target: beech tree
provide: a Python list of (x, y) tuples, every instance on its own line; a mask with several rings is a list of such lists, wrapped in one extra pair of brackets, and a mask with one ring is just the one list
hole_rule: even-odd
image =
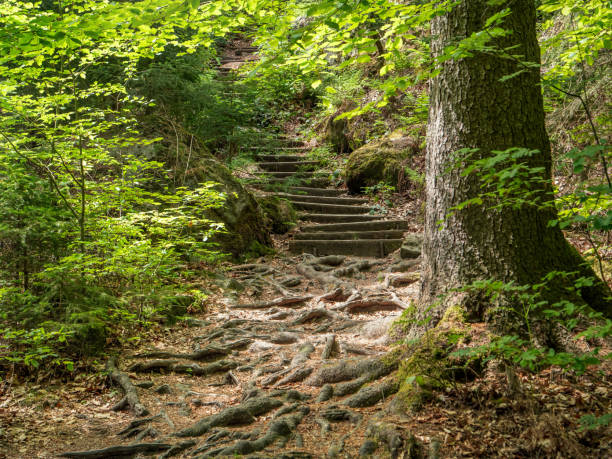
[[(444, 15), (433, 18), (431, 25), (432, 54), (438, 61), (438, 74), (431, 80), (426, 163), (426, 210), (423, 275), (420, 296), (421, 313), (439, 318), (447, 307), (459, 301), (479, 320), (486, 317), (487, 304), (470, 298), (454, 298), (436, 303), (438, 295), (482, 279), (493, 279), (518, 285), (538, 283), (550, 271), (574, 272), (574, 277), (593, 277), (595, 281), (581, 290), (583, 300), (608, 317), (612, 317), (612, 307), (607, 286), (600, 282), (578, 253), (565, 239), (562, 230), (548, 223), (557, 219), (557, 210), (552, 203), (551, 150), (546, 130), (539, 66), (540, 53), (536, 35), (536, 9), (533, 0), (512, 0), (503, 4), (482, 0), (461, 1)], [(491, 196), (482, 202), (483, 184), (476, 167), (465, 173), (470, 161), (480, 161), (517, 146), (532, 153), (521, 156), (522, 169), (533, 172), (525, 192), (531, 201), (501, 207)], [(550, 300), (557, 300), (566, 294), (564, 284), (552, 281), (547, 294)], [(457, 153), (469, 150), (471, 159), (457, 163)], [(461, 54), (462, 46), (468, 50)]]

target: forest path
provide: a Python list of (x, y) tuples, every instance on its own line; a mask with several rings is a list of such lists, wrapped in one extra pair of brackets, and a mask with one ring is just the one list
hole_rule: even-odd
[[(366, 431), (381, 421), (383, 403), (397, 390), (394, 364), (382, 358), (390, 349), (389, 328), (415, 295), (417, 273), (404, 271), (413, 269), (416, 264), (392, 259), (364, 259), (341, 256), (315, 257), (307, 254), (298, 256), (281, 253), (273, 258), (250, 264), (230, 266), (226, 273), (228, 289), (224, 295), (219, 295), (207, 313), (166, 330), (164, 334), (131, 355), (124, 355), (112, 377), (118, 383), (123, 375), (134, 390), (139, 404), (130, 406), (120, 393), (112, 392), (88, 400), (76, 407), (78, 423), (71, 428), (72, 435), (62, 436), (38, 458), (74, 451), (63, 457), (136, 457), (140, 454), (153, 454), (159, 457), (216, 457), (359, 457), (375, 445), (366, 442)], [(390, 446), (400, 451), (406, 438), (396, 427), (388, 431)], [(126, 447), (124, 456), (117, 456), (118, 446)], [(115, 405), (126, 410), (110, 410)]]

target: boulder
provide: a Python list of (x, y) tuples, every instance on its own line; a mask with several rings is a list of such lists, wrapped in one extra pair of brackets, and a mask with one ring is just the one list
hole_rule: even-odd
[(257, 198), (258, 203), (267, 221), (267, 223), (272, 233), (277, 234), (285, 234), (297, 223), (298, 217), (297, 213), (289, 201), (275, 196), (265, 196)]
[(336, 120), (335, 118), (341, 113), (337, 112), (326, 119), (324, 123), (324, 128), (323, 139), (325, 143), (329, 144), (334, 152), (342, 154), (351, 152), (352, 150), (348, 133), (348, 123), (347, 119)]
[(361, 193), (364, 187), (373, 186), (381, 182), (397, 187), (399, 180), (402, 175), (404, 163), (418, 149), (413, 139), (404, 135), (399, 131), (377, 140), (372, 141), (351, 153), (346, 162), (344, 173), (344, 179), (350, 192), (355, 193)]
[(420, 257), (422, 248), (423, 240), (423, 235), (418, 233), (409, 234), (404, 237), (404, 240), (400, 251), (400, 255), (402, 259), (415, 259)]
[(207, 217), (223, 223), (227, 232), (216, 235), (215, 242), (219, 243), (222, 250), (236, 256), (253, 251), (253, 247), (268, 246), (272, 244), (266, 219), (253, 194), (246, 189), (227, 167), (218, 161), (211, 155), (204, 153), (199, 153), (198, 157), (187, 172), (185, 184), (189, 186), (195, 186), (199, 183), (210, 181), (219, 183), (217, 190), (226, 194), (227, 197), (224, 206), (217, 208), (206, 209)]

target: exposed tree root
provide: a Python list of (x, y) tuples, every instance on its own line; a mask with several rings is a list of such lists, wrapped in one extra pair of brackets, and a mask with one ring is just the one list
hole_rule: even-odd
[(321, 436), (324, 437), (331, 431), (331, 427), (329, 422), (325, 419), (321, 418), (316, 418), (315, 421), (321, 428)]
[(164, 452), (171, 449), (172, 445), (164, 443), (142, 443), (126, 446), (114, 446), (102, 449), (96, 450), (76, 452), (66, 452), (59, 455), (60, 457), (75, 458), (85, 458), (89, 459), (96, 458), (104, 459), (113, 458), (130, 458), (140, 454)]
[(249, 424), (255, 421), (254, 416), (258, 416), (266, 413), (284, 404), (276, 399), (268, 397), (260, 397), (245, 401), (239, 405), (227, 408), (219, 413), (203, 418), (195, 424), (176, 433), (175, 436), (180, 437), (191, 437), (200, 436), (207, 432), (214, 427), (220, 427), (238, 425)]
[(295, 369), (286, 376), (276, 383), (276, 386), (303, 381), (305, 379), (312, 373), (313, 369), (312, 367), (301, 367)]
[(362, 260), (360, 261), (354, 262), (345, 267), (336, 269), (332, 273), (333, 276), (338, 277), (342, 277), (351, 276), (358, 273), (369, 269), (375, 266), (385, 264), (381, 261)]
[(335, 383), (355, 379), (365, 374), (381, 374), (387, 371), (390, 373), (397, 367), (397, 363), (386, 363), (380, 358), (373, 358), (371, 359), (356, 359), (343, 360), (334, 364), (321, 367), (312, 375), (308, 379), (306, 383), (312, 386), (322, 386), (327, 383)]
[(351, 295), (347, 293), (341, 288), (337, 288), (331, 292), (321, 295), (316, 298), (316, 302), (323, 301), (333, 302), (338, 301), (346, 301)]
[(330, 285), (335, 287), (340, 281), (339, 279), (331, 275), (326, 274), (318, 271), (314, 269), (311, 265), (303, 264), (299, 264), (296, 268), (297, 272), (302, 275), (310, 279), (315, 280), (319, 282), (324, 285)]
[(349, 343), (342, 343), (342, 351), (348, 354), (361, 355), (365, 356), (375, 354), (375, 352), (369, 350), (363, 347), (347, 344)]
[(321, 403), (330, 400), (334, 394), (334, 387), (330, 384), (325, 384), (321, 389), (321, 390), (318, 397), (317, 398), (317, 402)]
[(362, 446), (360, 450), (360, 457), (380, 457), (382, 454), (373, 455), (380, 445), (384, 447), (388, 455), (392, 458), (419, 459), (425, 456), (420, 446), (414, 436), (391, 424), (381, 422), (377, 423), (371, 423), (368, 428), (366, 433), (369, 439)]
[(300, 403), (292, 403), (294, 404), (284, 406), (282, 407), (274, 414), (273, 419), (275, 419), (295, 411), (300, 407)]
[(145, 416), (149, 414), (149, 412), (141, 403), (136, 389), (127, 374), (118, 370), (116, 363), (116, 359), (113, 357), (107, 360), (106, 369), (111, 380), (122, 388), (125, 394), (124, 403), (128, 405), (137, 416)]
[(299, 336), (297, 334), (289, 332), (281, 332), (275, 335), (274, 335), (267, 340), (273, 343), (278, 344), (291, 344), (295, 343), (299, 340)]
[(125, 438), (129, 438), (136, 435), (142, 431), (142, 426), (149, 423), (161, 418), (163, 416), (160, 414), (146, 418), (138, 419), (133, 421), (124, 429), (117, 433), (118, 436), (122, 436)]
[(354, 379), (331, 386), (333, 396), (338, 397), (342, 397), (346, 395), (352, 394), (358, 391), (366, 384), (372, 381), (374, 381), (387, 375), (394, 371), (394, 366), (390, 365), (381, 365), (376, 370), (368, 372)]
[(294, 293), (286, 289), (282, 284), (278, 283), (272, 279), (268, 278), (269, 277), (258, 276), (258, 280), (259, 279), (263, 282), (268, 284), (273, 287), (276, 291), (285, 296), (288, 297), (294, 296)]
[(303, 419), (309, 412), (309, 408), (303, 407), (295, 414), (285, 416), (271, 422), (265, 434), (259, 439), (250, 441), (246, 440), (240, 441), (233, 445), (217, 450), (208, 452), (208, 456), (217, 457), (215, 456), (227, 457), (231, 457), (253, 453), (262, 450), (276, 442), (277, 440), (286, 441)]
[(363, 326), (363, 321), (357, 320), (345, 320), (339, 322), (330, 324), (330, 330), (333, 331), (337, 332), (350, 329), (352, 328), (359, 327)]
[(320, 414), (321, 418), (331, 422), (341, 422), (343, 421), (356, 422), (361, 419), (362, 416), (360, 414), (347, 410), (335, 407), (336, 406), (331, 406), (324, 409)]
[(335, 267), (341, 265), (345, 261), (347, 257), (342, 255), (329, 255), (309, 260), (309, 263), (314, 264), (318, 264)]
[(350, 298), (345, 302), (332, 307), (333, 310), (338, 311), (344, 311), (353, 312), (367, 310), (393, 310), (398, 309), (403, 310), (408, 308), (409, 306), (400, 300), (396, 295), (392, 294), (393, 295), (377, 294), (379, 295), (374, 295), (364, 298)]
[(281, 311), (274, 313), (269, 316), (268, 317), (269, 320), (284, 320), (290, 316), (292, 315), (292, 313), (287, 311)]
[(420, 273), (416, 272), (409, 272), (411, 273), (393, 274), (389, 274), (385, 276), (384, 286), (387, 288), (390, 287), (399, 287), (412, 284), (420, 280)]
[(199, 376), (207, 376), (216, 373), (230, 370), (240, 366), (237, 362), (227, 360), (223, 360), (203, 366), (196, 364), (182, 364), (175, 360), (165, 360), (155, 360), (147, 362), (140, 362), (131, 366), (129, 370), (135, 372), (150, 372), (162, 370), (172, 371), (170, 372), (189, 374)]
[(274, 307), (285, 306), (283, 307), (291, 306), (308, 301), (314, 297), (310, 295), (305, 296), (298, 296), (282, 297), (271, 301), (267, 301), (254, 303), (233, 305), (232, 308), (237, 309), (262, 309), (270, 307)]
[(313, 345), (309, 343), (307, 343), (300, 346), (297, 353), (293, 358), (288, 367), (280, 366), (280, 370), (273, 374), (267, 377), (261, 382), (262, 386), (268, 386), (276, 383), (277, 386), (294, 382), (298, 382), (303, 380), (311, 374), (313, 370), (311, 367), (301, 367), (309, 358), (315, 349)]
[(111, 411), (118, 412), (116, 411), (121, 411), (127, 408), (129, 405), (127, 397), (124, 396), (121, 400), (111, 407)]
[(324, 308), (315, 308), (317, 309), (312, 309), (302, 314), (290, 324), (297, 325), (305, 323), (318, 318), (336, 319), (338, 316)]
[(308, 360), (310, 356), (315, 350), (314, 346), (310, 343), (305, 343), (299, 347), (297, 354), (293, 358), (290, 365), (293, 369), (299, 365), (301, 365)]
[(199, 350), (192, 353), (175, 353), (156, 350), (136, 355), (135, 357), (142, 358), (175, 359), (183, 359), (197, 361), (206, 361), (221, 358), (229, 354), (234, 350), (244, 348), (251, 344), (253, 340), (245, 338), (233, 342), (220, 345), (216, 344), (211, 344), (202, 349)]
[(261, 385), (265, 387), (268, 386), (275, 384), (280, 378), (287, 374), (293, 369), (290, 368), (286, 368), (288, 369), (283, 369), (273, 374), (272, 374), (265, 378), (261, 381)]
[(197, 444), (197, 442), (193, 440), (187, 440), (175, 445), (174, 445), (168, 450), (164, 453), (159, 456), (158, 459), (166, 459), (177, 455), (190, 448), (191, 448)]
[(381, 383), (363, 387), (355, 394), (343, 402), (348, 406), (354, 408), (371, 406), (395, 393), (399, 390), (399, 383), (396, 378), (392, 378)]
[(408, 272), (413, 271), (418, 269), (421, 263), (421, 257), (409, 260), (404, 260), (394, 264), (390, 268), (390, 272)]
[(264, 273), (268, 273), (274, 271), (274, 269), (268, 266), (260, 264), (244, 264), (242, 265), (238, 265), (228, 268), (228, 271), (236, 273), (237, 272), (247, 272)]
[(289, 288), (298, 286), (303, 282), (302, 278), (298, 276), (289, 276), (279, 280), (279, 283), (285, 287)]
[(148, 389), (152, 388), (154, 385), (153, 381), (141, 381), (143, 382), (134, 383), (134, 386), (141, 388)]
[(332, 444), (328, 450), (328, 458), (334, 458), (338, 457), (343, 450), (345, 445), (346, 439), (352, 436), (360, 427), (363, 422), (363, 417), (360, 416), (357, 423), (353, 429), (342, 436), (336, 444)]
[(321, 360), (326, 360), (330, 358), (336, 346), (336, 335), (332, 334), (331, 334), (326, 337), (325, 345), (321, 355)]

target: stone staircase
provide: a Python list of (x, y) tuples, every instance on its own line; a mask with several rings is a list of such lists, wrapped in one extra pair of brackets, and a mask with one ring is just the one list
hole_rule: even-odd
[(299, 213), (301, 224), (298, 231), (289, 242), (289, 250), (293, 253), (310, 253), (317, 256), (332, 255), (349, 255), (365, 257), (384, 257), (402, 246), (404, 233), (408, 228), (407, 222), (402, 220), (388, 220), (382, 215), (372, 214), (367, 199), (349, 196), (344, 191), (331, 186), (328, 173), (321, 172), (317, 161), (308, 160), (305, 154), (285, 154), (289, 148), (278, 147), (279, 154), (260, 154), (256, 156), (258, 166), (261, 171), (259, 177), (252, 184), (290, 202)]
[[(385, 257), (402, 246), (404, 233), (409, 229), (405, 220), (388, 220), (382, 215), (373, 214), (367, 199), (348, 196), (345, 191), (332, 186), (328, 172), (322, 171), (319, 162), (307, 159), (306, 153), (311, 148), (290, 137), (276, 136), (261, 144), (257, 143), (242, 148), (254, 154), (259, 171), (255, 179), (249, 181), (251, 186), (290, 201), (299, 214), (301, 222), (299, 229), (289, 242), (289, 251), (296, 254), (309, 253), (317, 256), (334, 255), (348, 255), (364, 257)], [(220, 60), (219, 71), (220, 77), (231, 84), (235, 71), (246, 62), (256, 60), (257, 48), (241, 45), (229, 47)], [(227, 96), (233, 93), (230, 85)]]

